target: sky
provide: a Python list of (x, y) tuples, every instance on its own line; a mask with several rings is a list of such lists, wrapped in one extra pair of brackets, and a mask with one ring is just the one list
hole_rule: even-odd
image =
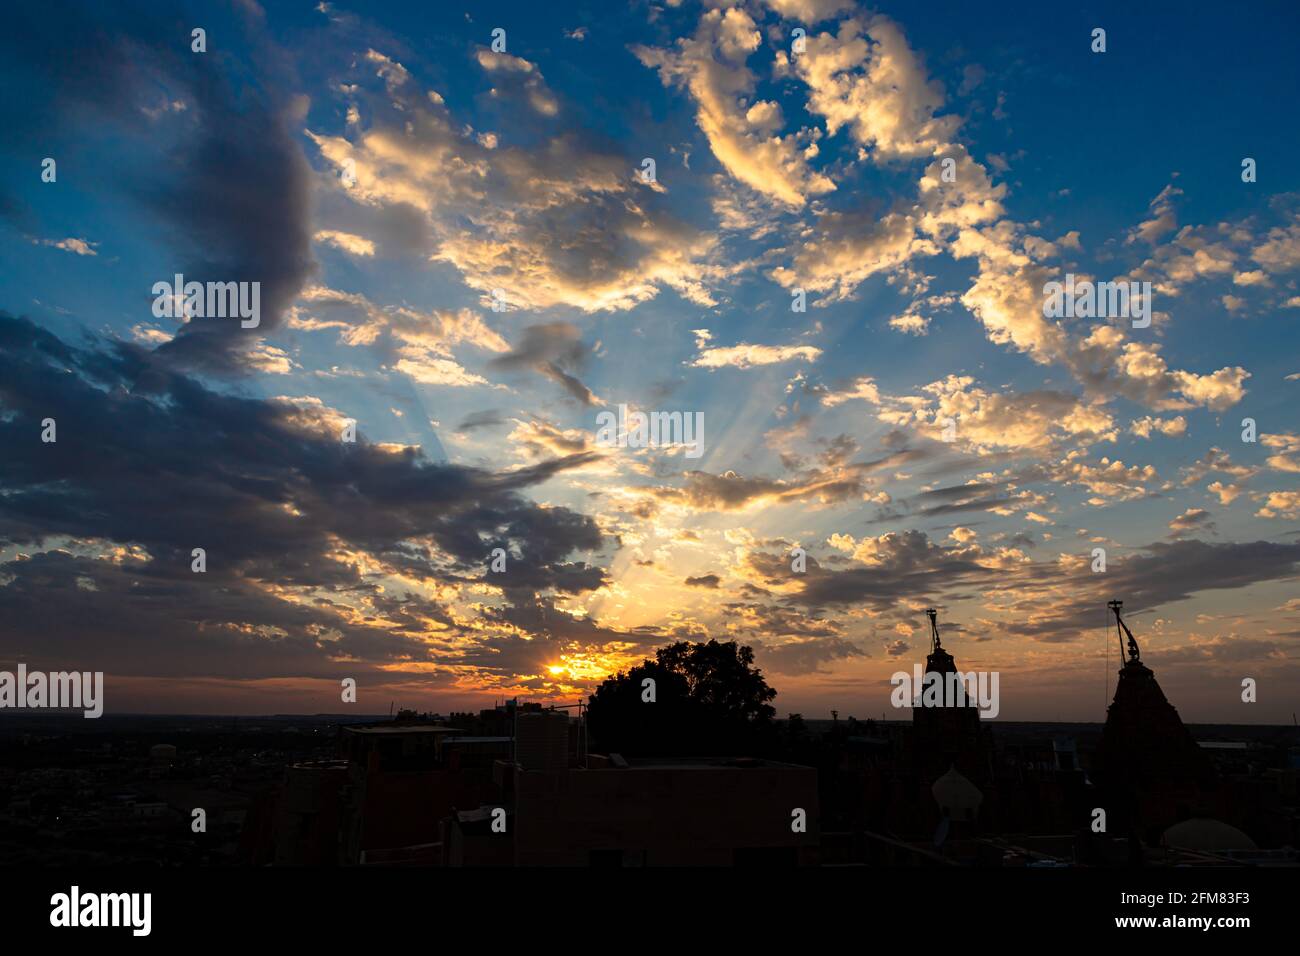
[[(267, 713), (467, 709), (511, 697), (569, 703), (671, 641), (717, 639), (751, 645), (783, 715), (907, 718), (890, 706), (890, 675), (925, 661), (930, 606), (959, 668), (1000, 673), (1000, 720), (1102, 720), (1120, 662), (1106, 601), (1120, 598), (1147, 662), (1186, 721), (1289, 724), (1300, 698), (1300, 168), (1300, 131), (1288, 117), (1300, 80), (1295, 6), (1262, 2), (1228, 17), (1214, 4), (858, 4), (836, 0), (365, 5), (243, 2), (25, 5), (6, 12), (0, 74), (0, 666), (105, 672), (107, 712)], [(1148, 314), (1048, 315), (1046, 288), (1070, 281), (1136, 283)], [(186, 281), (258, 284), (256, 323), (177, 308), (154, 285)], [(619, 411), (682, 414), (698, 433), (610, 443), (600, 426)], [(343, 680), (356, 681), (357, 703), (341, 703)]]

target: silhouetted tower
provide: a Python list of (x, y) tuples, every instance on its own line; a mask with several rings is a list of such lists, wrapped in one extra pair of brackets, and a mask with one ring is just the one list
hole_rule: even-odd
[(927, 608), (925, 612), (929, 620), (931, 633), (930, 640), (930, 650), (927, 660), (927, 672), (952, 673), (956, 671), (954, 660), (951, 655), (942, 648), (941, 640), (937, 624), (937, 611), (933, 608)]
[(930, 623), (930, 651), (926, 659), (925, 682), (940, 681), (939, 706), (924, 706), (925, 700), (933, 696), (934, 691), (927, 695), (916, 689), (921, 699), (913, 702), (913, 746), (916, 766), (926, 780), (932, 783), (954, 766), (968, 779), (984, 784), (990, 777), (985, 737), (980, 721), (978, 704), (973, 695), (960, 693), (956, 681), (948, 676), (959, 674), (953, 657), (942, 646), (935, 609), (930, 608), (925, 611)]
[(1114, 698), (1108, 709), (1098, 756), (1098, 777), (1113, 820), (1117, 818), (1121, 828), (1110, 825), (1110, 833), (1134, 832), (1149, 843), (1155, 843), (1160, 832), (1180, 819), (1191, 815), (1200, 801), (1202, 788), (1213, 784), (1213, 769), (1159, 685), (1152, 671), (1141, 662), (1138, 644), (1121, 616), (1122, 601), (1113, 600), (1107, 605), (1115, 617), (1122, 662)]

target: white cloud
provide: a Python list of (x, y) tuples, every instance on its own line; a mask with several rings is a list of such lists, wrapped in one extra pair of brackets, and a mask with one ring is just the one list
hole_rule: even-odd
[(335, 230), (319, 230), (314, 235), (315, 241), (329, 244), (353, 255), (369, 257), (374, 255), (375, 245), (373, 241), (354, 234)]
[(815, 362), (822, 353), (820, 349), (810, 346), (773, 346), (742, 343), (734, 346), (703, 349), (694, 361), (690, 363), (693, 367), (714, 368), (728, 367), (745, 368), (767, 365), (793, 360)]

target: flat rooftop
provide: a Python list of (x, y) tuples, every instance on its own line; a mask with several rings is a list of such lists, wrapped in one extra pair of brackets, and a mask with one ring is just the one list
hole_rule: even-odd
[(463, 734), (463, 729), (439, 725), (418, 725), (362, 726), (346, 726), (342, 729), (350, 733), (364, 735), (398, 735), (441, 734)]

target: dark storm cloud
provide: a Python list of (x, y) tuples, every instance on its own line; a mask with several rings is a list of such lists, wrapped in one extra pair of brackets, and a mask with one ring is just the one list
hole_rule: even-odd
[[(86, 640), (152, 608), (154, 641), (171, 611), (181, 629), (221, 635), (235, 624), (285, 626), (306, 654), (319, 640), (308, 627), (341, 620), (322, 605), (310, 612), (258, 589), (259, 583), (373, 597), (374, 587), (342, 552), (365, 552), (414, 578), (463, 575), (465, 580), (486, 580), (489, 549), (501, 545), (517, 558), (499, 585), (522, 597), (547, 588), (573, 593), (601, 586), (604, 570), (566, 560), (571, 551), (598, 551), (606, 542), (593, 520), (562, 507), (538, 507), (519, 493), (591, 458), (578, 454), (503, 473), (428, 462), (412, 451), (391, 454), (365, 442), (343, 444), (332, 430), (303, 419), (301, 409), (285, 402), (252, 400), (211, 391), (186, 375), (158, 368), (146, 351), (120, 341), (107, 347), (73, 347), (23, 319), (0, 314), (0, 446), (8, 449), (0, 476), (0, 547), (40, 548), (48, 541), (133, 545), (144, 550), (145, 557), (92, 562), (99, 570), (70, 563), (13, 561), (4, 570), (14, 581), (0, 589), (6, 602), (31, 594), (26, 617), (17, 606), (4, 615), (13, 636), (41, 634), (39, 603), (30, 576), (43, 568), (62, 569), (60, 587), (82, 575), (96, 586), (74, 591), (67, 613), (83, 608)], [(389, 654), (402, 638), (363, 623), (334, 637), (337, 652)], [(431, 607), (376, 605), (411, 627), (421, 619), (445, 621), (445, 613)], [(206, 549), (207, 573), (191, 572), (191, 549)], [(41, 442), (42, 419), (56, 420), (57, 442)], [(187, 617), (186, 607), (210, 607), (213, 618)], [(444, 554), (436, 560), (420, 541), (431, 539)], [(296, 645), (280, 640), (281, 654)]]
[[(207, 53), (191, 52), (190, 27), (164, 5), (129, 6), (54, 2), (19, 6), (8, 12), (0, 56), (19, 69), (22, 85), (36, 95), (7, 95), (0, 116), (17, 141), (43, 140), (57, 132), (77, 138), (124, 132), (135, 155), (132, 169), (110, 171), (84, 158), (94, 180), (120, 186), (163, 224), (155, 281), (169, 281), (179, 272), (189, 281), (260, 282), (260, 324), (255, 328), (242, 328), (238, 319), (195, 319), (157, 352), (176, 366), (218, 374), (240, 373), (258, 337), (276, 328), (314, 266), (310, 251), (308, 167), (289, 127), (289, 104), (280, 99), (283, 75), (264, 76), (266, 57), (247, 63), (235, 60), (214, 34)], [(144, 123), (145, 110), (169, 99), (183, 101), (187, 108), (156, 128)], [(262, 47), (259, 17), (246, 17), (254, 51)]]

